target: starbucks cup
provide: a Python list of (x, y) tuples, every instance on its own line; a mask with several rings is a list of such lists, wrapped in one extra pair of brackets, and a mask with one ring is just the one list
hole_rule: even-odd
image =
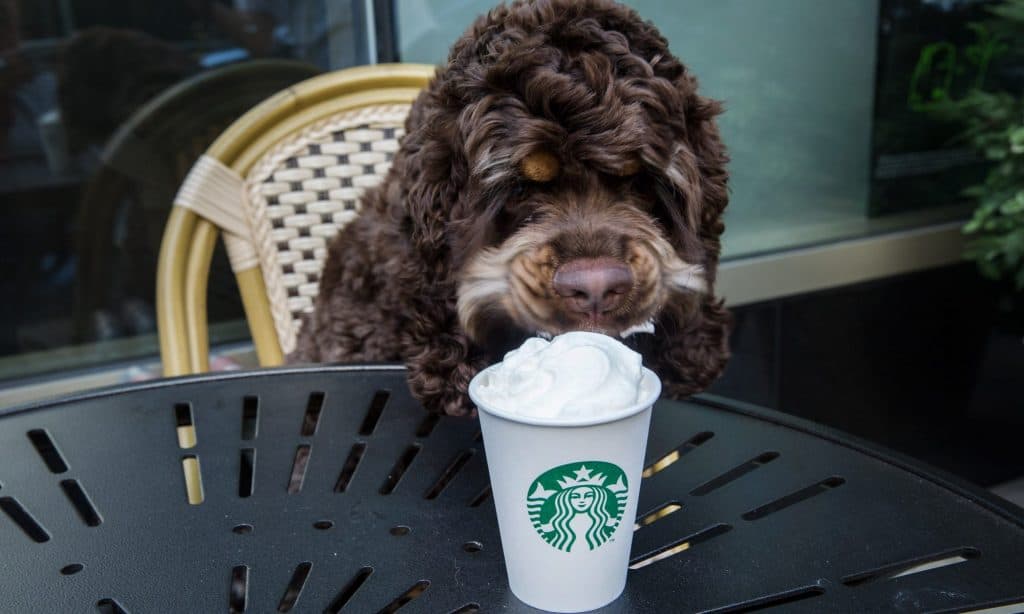
[(661, 383), (653, 372), (643, 368), (642, 388), (644, 397), (632, 406), (611, 411), (602, 416), (577, 419), (541, 419), (525, 417), (491, 407), (479, 398), (478, 390), (488, 379), (494, 366), (479, 373), (470, 383), (469, 394), (478, 407), (497, 518), (511, 591), (529, 606), (554, 612), (581, 612), (599, 608), (615, 600), (624, 590), (652, 405), (660, 395)]

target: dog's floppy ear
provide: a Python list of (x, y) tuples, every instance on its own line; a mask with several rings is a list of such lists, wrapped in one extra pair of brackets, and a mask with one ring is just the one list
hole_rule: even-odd
[(462, 215), (458, 210), (467, 176), (467, 167), (457, 129), (457, 113), (444, 105), (447, 98), (443, 95), (444, 75), (440, 75), (417, 99), (406, 123), (407, 132), (387, 185), (389, 213), (394, 219), (402, 219), (401, 230), (409, 249), (392, 283), (401, 286), (399, 304), (407, 319), (400, 340), (400, 355), (408, 368), (407, 379), (414, 396), (430, 411), (458, 415), (472, 413), (473, 407), (466, 393), (469, 381), (483, 365), (477, 357), (471, 355), (469, 341), (459, 328), (454, 303), (456, 285), (452, 243), (452, 218)]
[(654, 339), (655, 351), (651, 352), (651, 368), (662, 378), (665, 397), (671, 398), (683, 398), (703, 391), (715, 381), (724, 369), (729, 357), (728, 335), (733, 319), (721, 300), (708, 295), (689, 297), (696, 302), (695, 309), (684, 309), (682, 305), (669, 305), (659, 318), (660, 330)]
[(448, 236), (447, 229), (451, 214), (466, 182), (467, 166), (459, 141), (456, 114), (445, 107), (442, 91), (445, 76), (442, 72), (416, 100), (406, 123), (407, 133), (403, 141), (401, 165), (396, 158), (396, 171), (402, 175), (393, 185), (406, 186), (406, 192), (400, 199), (405, 205), (410, 221), (407, 229), (414, 247), (421, 257), (433, 261), (444, 258)]
[(728, 340), (731, 318), (722, 301), (713, 295), (720, 252), (720, 236), (724, 229), (722, 215), (728, 201), (727, 155), (714, 118), (722, 112), (721, 104), (696, 94), (696, 81), (684, 69), (673, 82), (682, 100), (684, 123), (682, 134), (678, 134), (665, 174), (671, 189), (662, 191), (659, 198), (671, 200), (665, 203), (673, 222), (672, 237), (680, 254), (688, 263), (702, 266), (707, 284), (706, 293), (683, 298), (683, 303), (667, 308), (661, 319), (662, 333), (659, 337), (658, 364), (656, 368), (666, 381), (666, 393), (674, 397), (683, 397), (704, 390), (721, 374), (729, 355)]
[(727, 169), (728, 159), (714, 118), (723, 111), (719, 102), (695, 94), (696, 83), (684, 72), (676, 84), (677, 90), (682, 97), (684, 122), (681, 133), (677, 134), (670, 157), (664, 169), (664, 189), (659, 196), (668, 201), (666, 205), (673, 222), (673, 234), (682, 240), (682, 235), (699, 236), (705, 256), (713, 257), (715, 261), (702, 263), (707, 268), (714, 268), (719, 250), (719, 238), (724, 228), (721, 217), (728, 202)]

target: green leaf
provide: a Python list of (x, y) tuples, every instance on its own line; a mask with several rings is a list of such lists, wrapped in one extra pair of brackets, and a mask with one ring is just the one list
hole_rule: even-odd
[(964, 189), (962, 192), (963, 196), (974, 198), (979, 198), (986, 193), (986, 187), (983, 185), (975, 185)]
[(995, 160), (1003, 160), (1008, 156), (1008, 152), (1005, 147), (993, 145), (994, 146), (985, 147), (984, 153), (987, 158)]
[(1017, 213), (1024, 212), (1024, 199), (1020, 196), (1024, 196), (1024, 192), (1020, 192), (1017, 197), (1006, 200), (1001, 206), (999, 210), (1003, 215), (1011, 216)]
[(1024, 6), (1016, 3), (1004, 3), (1006, 4), (990, 7), (988, 10), (992, 13), (1007, 20), (1024, 22)]
[(990, 279), (1000, 279), (1000, 273), (999, 268), (989, 261), (985, 260), (978, 260), (977, 263), (979, 269), (983, 276)]

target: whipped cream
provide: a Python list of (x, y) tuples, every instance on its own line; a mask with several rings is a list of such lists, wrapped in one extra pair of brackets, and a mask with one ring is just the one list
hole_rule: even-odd
[(476, 389), (478, 400), (495, 410), (524, 417), (541, 419), (590, 418), (613, 413), (635, 404), (651, 392), (643, 387), (644, 377), (641, 356), (612, 337), (592, 332), (576, 331), (562, 334), (549, 341), (538, 337), (528, 339), (517, 349), (507, 353), (502, 362), (487, 370)]

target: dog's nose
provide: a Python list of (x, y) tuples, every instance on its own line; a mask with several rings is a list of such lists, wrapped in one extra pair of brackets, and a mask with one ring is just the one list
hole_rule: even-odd
[(612, 311), (619, 307), (632, 288), (633, 274), (628, 266), (616, 260), (608, 258), (582, 258), (570, 261), (558, 267), (553, 278), (553, 286), (556, 293), (565, 300), (571, 310), (596, 316)]

